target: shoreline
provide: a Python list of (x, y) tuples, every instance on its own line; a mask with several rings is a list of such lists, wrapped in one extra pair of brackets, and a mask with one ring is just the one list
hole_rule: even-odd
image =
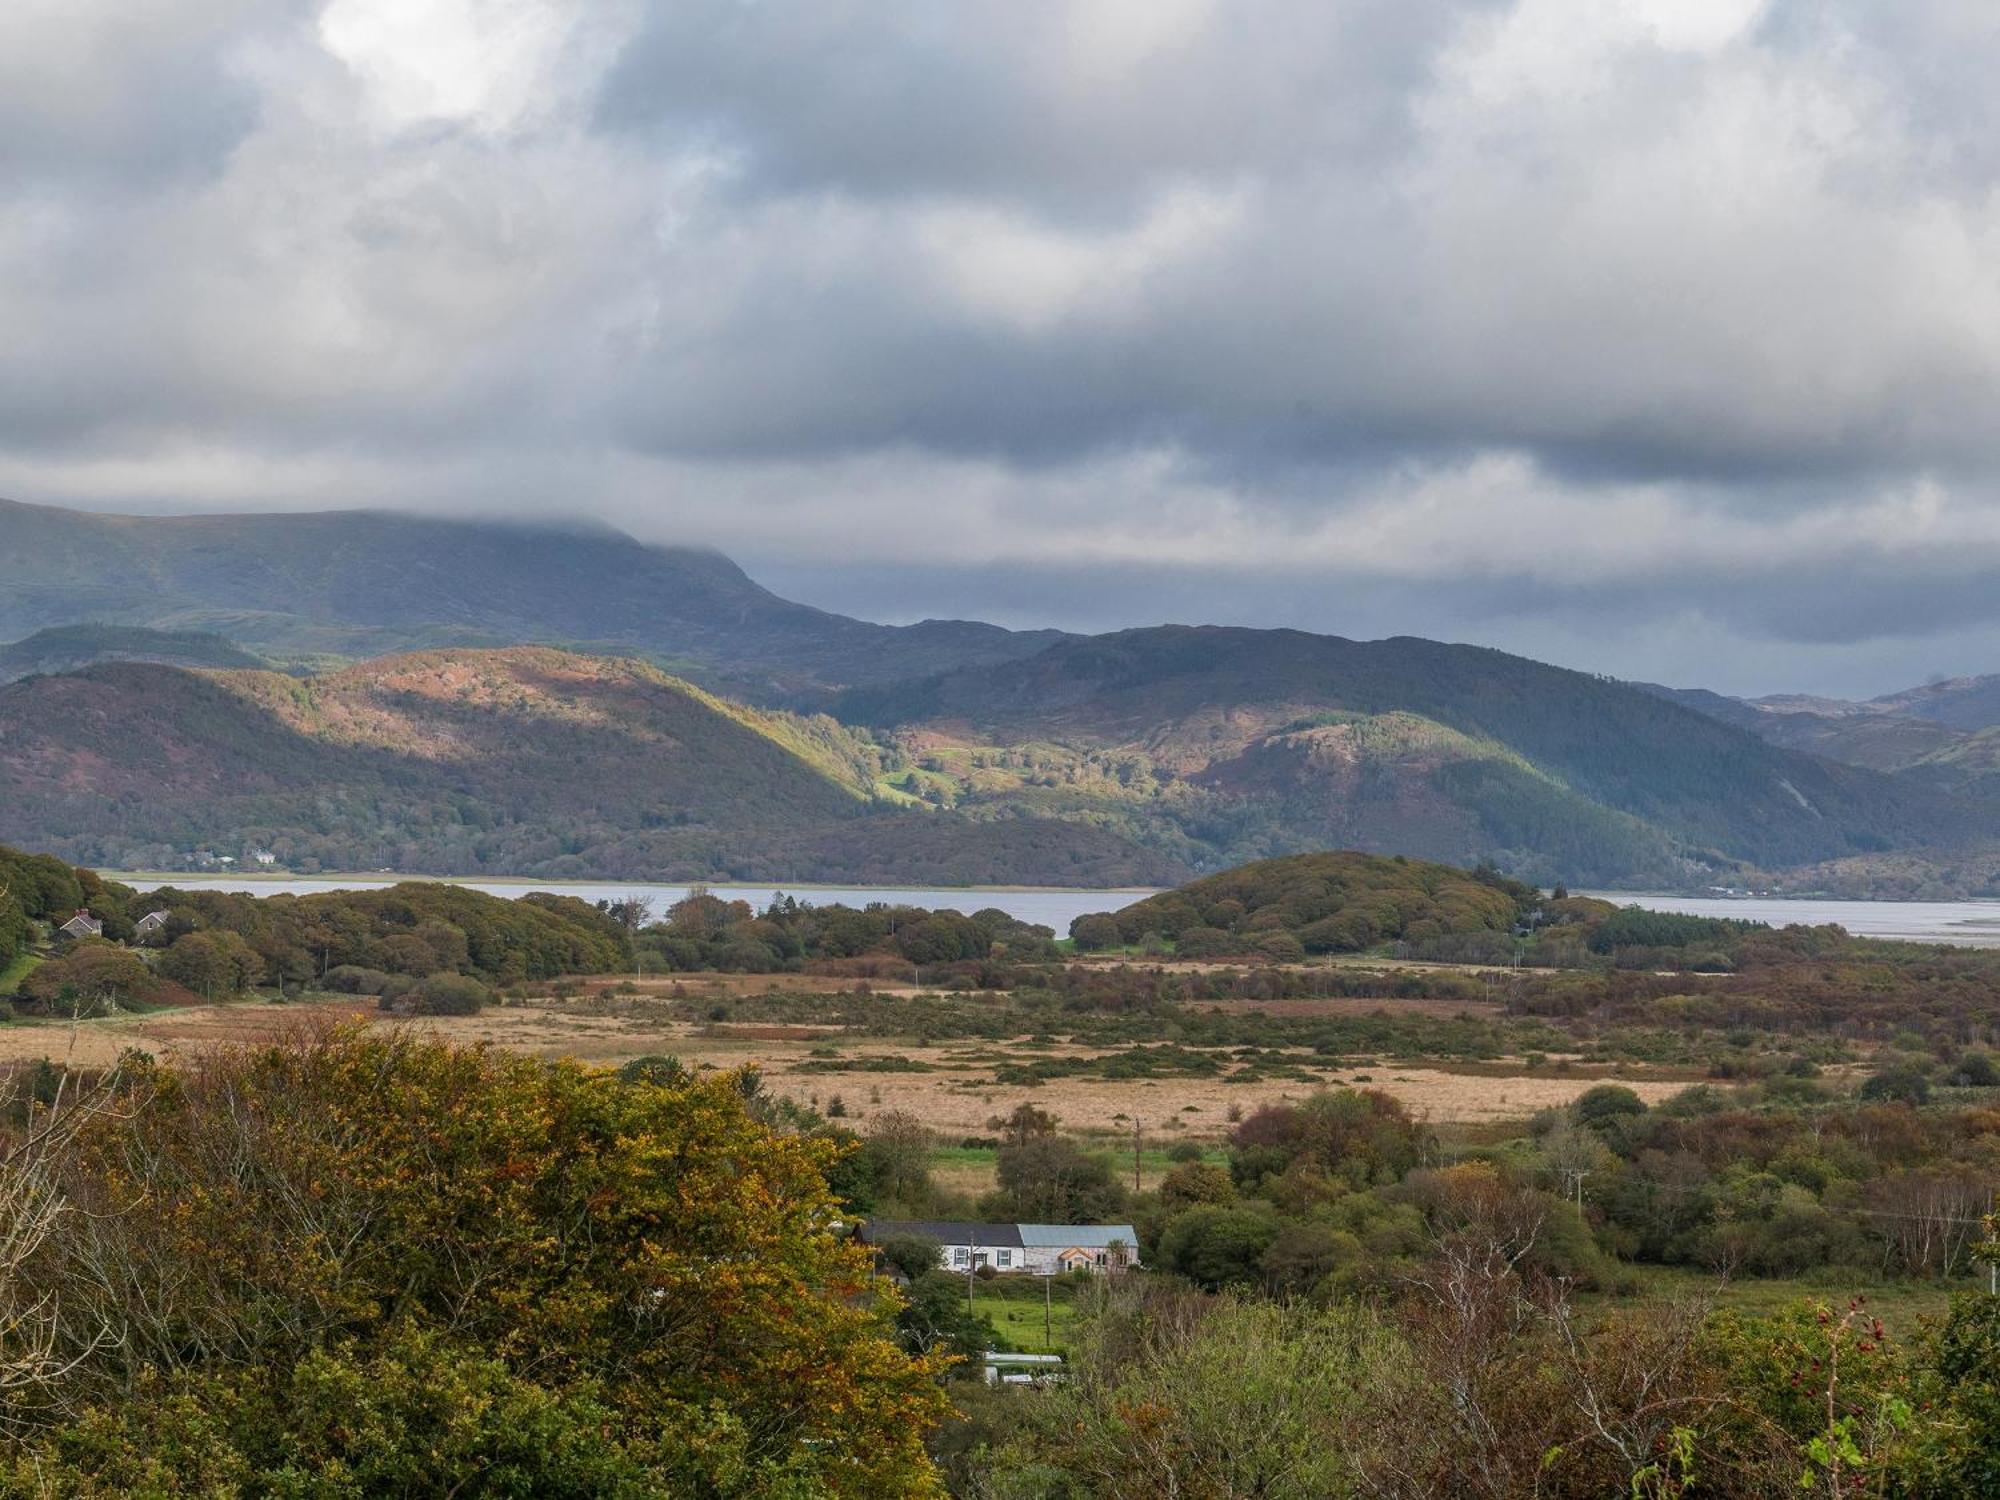
[(358, 881), (378, 885), (429, 883), (471, 886), (510, 886), (532, 891), (563, 887), (601, 887), (612, 890), (639, 888), (702, 888), (712, 891), (779, 891), (784, 893), (822, 891), (949, 891), (973, 894), (1112, 894), (1144, 897), (1161, 893), (1168, 888), (1128, 886), (982, 885), (915, 884), (877, 885), (862, 883), (761, 881), (708, 881), (696, 879), (610, 879), (598, 877), (533, 877), (502, 875), (436, 875), (396, 871), (222, 873), (99, 869), (96, 873), (106, 880), (126, 884), (188, 886), (223, 883), (256, 884), (323, 884), (342, 887)]

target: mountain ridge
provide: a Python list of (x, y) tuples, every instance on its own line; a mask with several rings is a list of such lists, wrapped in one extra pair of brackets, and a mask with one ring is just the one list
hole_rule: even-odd
[[(292, 837), (306, 859), (460, 872), (526, 861), (510, 872), (807, 879), (1078, 881), (1140, 882), (1318, 847), (1350, 847), (1466, 865), (1483, 859), (1544, 882), (1693, 886), (1976, 844), (1997, 816), (1977, 790), (1996, 757), (1953, 750), (1963, 732), (1888, 711), (1819, 716), (1569, 671), (1495, 650), (1404, 636), (1369, 642), (1292, 630), (1165, 625), (1087, 637), (956, 622), (879, 626), (784, 601), (713, 550), (645, 546), (607, 526), (454, 521), (373, 511), (160, 518), (101, 516), (0, 501), (0, 631), (30, 620), (70, 641), (84, 668), (0, 698), (20, 782), (0, 819), (33, 818), (76, 857), (118, 865), (101, 841), (165, 858), (199, 840)], [(410, 653), (444, 653), (466, 680), (447, 692), (414, 681)], [(578, 787), (563, 795), (556, 766), (527, 755), (536, 735), (570, 746)], [(238, 672), (126, 676), (94, 659), (122, 657)], [(70, 786), (29, 779), (24, 744), (67, 765)], [(621, 761), (658, 795), (650, 808), (607, 789)], [(46, 634), (0, 654), (65, 667)], [(104, 728), (132, 712), (149, 745), (110, 742)], [(234, 772), (183, 786), (173, 757)], [(315, 776), (343, 789), (330, 810), (305, 795)], [(148, 758), (183, 806), (145, 790)], [(244, 745), (292, 778), (264, 785)], [(583, 726), (579, 705), (606, 709), (610, 720)], [(239, 670), (262, 659), (295, 675)]]
[(928, 621), (908, 626), (878, 625), (781, 599), (713, 548), (648, 546), (609, 526), (459, 520), (369, 510), (151, 517), (102, 514), (0, 500), (0, 636), (89, 623), (215, 632), (270, 656), (375, 656), (436, 646), (599, 645), (681, 659), (744, 692), (776, 696), (1030, 654), (1062, 637), (1061, 631), (1016, 632), (974, 621)]
[(1519, 763), (1568, 793), (1661, 830), (1687, 855), (1721, 869), (1733, 861), (1769, 868), (1952, 838), (1952, 813), (1928, 792), (1863, 770), (1770, 746), (1747, 732), (1623, 684), (1482, 648), (1397, 637), (1375, 642), (1237, 627), (1156, 627), (1063, 643), (1024, 660), (843, 694), (830, 705), (837, 717), (882, 728), (900, 724), (955, 726), (998, 738), (1071, 737), (1103, 748), (1144, 748), (1161, 743), (1161, 725), (1278, 707), (1297, 713), (1311, 707), (1372, 717), (1394, 712), (1416, 715), (1472, 739), (1504, 745)]
[(643, 663), (529, 647), (411, 653), (304, 680), (265, 671), (201, 671), (129, 662), (0, 685), (0, 815), (9, 837), (116, 867), (173, 867), (195, 849), (269, 847), (291, 867), (644, 879), (1010, 883), (1030, 860), (1046, 884), (1155, 884), (1186, 868), (1089, 825), (954, 821), (877, 792), (838, 728), (727, 703)]

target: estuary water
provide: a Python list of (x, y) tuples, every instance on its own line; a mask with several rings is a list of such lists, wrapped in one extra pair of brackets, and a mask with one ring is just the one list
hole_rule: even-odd
[[(1579, 891), (1622, 905), (1638, 905), (1657, 910), (1785, 925), (1836, 923), (1858, 936), (2000, 948), (2000, 901), (1899, 902), (1760, 897), (1692, 897), (1645, 893)], [(717, 884), (707, 888), (726, 899), (744, 899), (760, 909), (781, 892), (812, 903), (860, 906), (875, 902), (966, 912), (994, 906), (1023, 921), (1045, 925), (1064, 935), (1075, 916), (1119, 909), (1154, 893), (1147, 889), (838, 887)], [(387, 887), (414, 876), (298, 876), (107, 874), (143, 890), (169, 884), (186, 889), (215, 889), (260, 895)], [(657, 914), (689, 894), (690, 886), (631, 882), (558, 882), (466, 879), (452, 882), (505, 898), (542, 890), (592, 900), (638, 895), (650, 899)]]
[(1763, 897), (1684, 897), (1628, 892), (1580, 892), (1618, 903), (1669, 912), (1760, 922), (1776, 926), (1838, 924), (1853, 935), (1916, 942), (1932, 942), (1981, 947), (2000, 946), (2000, 900), (1932, 901), (1872, 901)]
[[(761, 910), (780, 892), (812, 904), (862, 906), (874, 902), (970, 912), (996, 907), (1021, 921), (1049, 926), (1059, 936), (1066, 935), (1071, 921), (1081, 915), (1116, 910), (1154, 893), (1149, 889), (991, 888), (881, 888), (710, 884), (706, 888), (723, 899), (742, 899)], [(206, 889), (266, 895), (386, 888), (402, 881), (436, 878), (419, 876), (294, 876), (121, 874), (104, 872), (110, 877), (145, 891), (167, 885), (188, 890)], [(691, 886), (624, 882), (567, 883), (546, 881), (463, 879), (450, 882), (497, 896), (512, 898), (539, 891), (594, 900), (640, 896), (648, 899), (657, 915), (689, 894)]]

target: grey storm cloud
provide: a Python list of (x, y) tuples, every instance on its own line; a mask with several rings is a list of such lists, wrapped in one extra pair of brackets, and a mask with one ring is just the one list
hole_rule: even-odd
[(881, 617), (972, 612), (1094, 626), (1196, 615), (1343, 631), (1460, 634), (1611, 671), (1642, 650), (1648, 674), (1741, 687), (1896, 686), (1896, 674), (2000, 669), (2000, 191), (2000, 14), (1978, 0), (1332, 0), (674, 0), (25, 1), (0, 10), (0, 494), (56, 503), (170, 509), (380, 504), (497, 514), (596, 514), (650, 538), (714, 542), (807, 597)]

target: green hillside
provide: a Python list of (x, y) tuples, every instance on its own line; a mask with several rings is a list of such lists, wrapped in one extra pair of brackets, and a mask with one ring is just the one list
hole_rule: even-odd
[[(1188, 847), (1204, 865), (1335, 844), (1413, 853), (1464, 863), (1490, 858), (1534, 879), (1615, 882), (1694, 879), (1741, 865), (1770, 868), (1902, 847), (1948, 844), (1966, 835), (1967, 811), (1929, 789), (1770, 745), (1745, 731), (1627, 685), (1483, 649), (1404, 638), (1364, 643), (1287, 631), (1167, 627), (1062, 643), (1031, 659), (842, 695), (834, 711), (911, 744), (977, 745), (988, 762), (1053, 761), (1056, 786), (1014, 791), (969, 781), (969, 797), (1099, 796), (1126, 806), (1127, 827), (1150, 826), (1163, 847)], [(1064, 758), (1122, 768), (1117, 792), (1070, 775)]]
[(224, 637), (210, 632), (153, 630), (148, 628), (91, 623), (47, 628), (19, 641), (0, 646), (0, 683), (29, 675), (71, 671), (103, 661), (141, 661), (192, 667), (227, 668), (258, 668), (267, 664)]
[(121, 867), (174, 867), (193, 849), (270, 848), (291, 868), (380, 869), (566, 877), (1142, 884), (1173, 878), (1183, 867), (1091, 825), (949, 822), (874, 791), (880, 763), (872, 744), (828, 721), (767, 714), (726, 702), (640, 663), (525, 647), (501, 652), (437, 652), (390, 658), (307, 680), (266, 672), (204, 673), (121, 663), (0, 686), (0, 836), (51, 849), (72, 860)]
[(885, 783), (891, 789), (978, 820), (1025, 815), (1091, 821), (1206, 869), (1289, 852), (1304, 845), (1364, 848), (1462, 864), (1483, 858), (1548, 880), (1684, 880), (1689, 865), (1662, 831), (1579, 795), (1494, 740), (1467, 735), (1415, 714), (1323, 712), (1299, 717), (1238, 708), (1222, 716), (1197, 715), (1134, 744), (1099, 746), (1043, 738), (1014, 743), (959, 725), (923, 725), (876, 731), (906, 766)]
[(403, 654), (312, 676), (110, 662), (0, 685), (0, 834), (115, 867), (183, 866), (194, 852), (271, 848), (287, 867), (569, 877), (1072, 884), (1168, 883), (1185, 873), (1316, 848), (1345, 847), (1467, 865), (1485, 861), (1540, 883), (1695, 883), (1722, 873), (1945, 846), (1976, 823), (1942, 790), (1790, 753), (1636, 690), (1494, 653), (1406, 640), (1364, 644), (1278, 632), (1159, 630), (1059, 646), (1033, 659), (840, 698), (856, 720), (748, 707), (635, 660), (530, 647)]

